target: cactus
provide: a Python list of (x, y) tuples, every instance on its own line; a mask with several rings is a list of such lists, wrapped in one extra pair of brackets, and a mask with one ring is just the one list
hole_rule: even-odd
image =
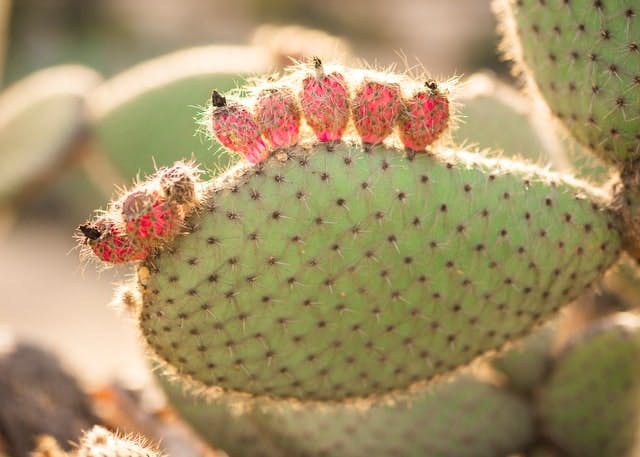
[(556, 359), (552, 374), (541, 390), (538, 402), (539, 415), (545, 432), (552, 440), (572, 454), (584, 457), (596, 456), (600, 457), (636, 455), (637, 437), (640, 415), (638, 409), (640, 398), (640, 372), (638, 361), (640, 354), (640, 318), (629, 314), (620, 314), (595, 324), (573, 340)]
[(554, 321), (523, 339), (511, 348), (493, 359), (490, 364), (499, 372), (506, 376), (506, 386), (511, 389), (526, 394), (531, 393), (544, 379), (548, 373), (551, 359), (551, 350), (556, 326)]
[(87, 431), (80, 440), (80, 444), (78, 448), (74, 453), (74, 457), (161, 457), (162, 455), (158, 450), (149, 446), (143, 438), (125, 437), (121, 437), (100, 426), (94, 426), (91, 430)]
[(112, 432), (101, 426), (96, 425), (82, 435), (78, 447), (71, 452), (64, 452), (58, 443), (53, 437), (47, 435), (40, 437), (37, 448), (29, 455), (32, 457), (161, 457), (164, 455), (156, 448), (149, 445), (144, 437), (121, 436)]
[(340, 140), (349, 120), (349, 99), (347, 83), (343, 74), (337, 70), (327, 74), (320, 59), (316, 57), (313, 62), (313, 68), (309, 70), (302, 83), (302, 89), (299, 96), (301, 107), (307, 122), (321, 142), (336, 141)]
[(531, 441), (533, 433), (533, 421), (528, 405), (520, 398), (492, 384), (469, 375), (460, 375), (450, 382), (439, 384), (429, 391), (417, 394), (410, 399), (399, 400), (389, 405), (377, 405), (365, 410), (350, 405), (297, 407), (289, 404), (273, 404), (237, 412), (224, 399), (208, 403), (185, 392), (182, 385), (169, 383), (164, 377), (159, 379), (174, 408), (210, 443), (223, 449), (235, 457), (333, 456), (356, 457), (392, 456), (403, 457), (433, 455), (444, 457), (491, 457), (517, 451)]
[(565, 0), (497, 0), (496, 4), (502, 13), (506, 39), (504, 48), (508, 56), (515, 59), (517, 71), (524, 72), (531, 87), (542, 95), (555, 115), (579, 141), (608, 162), (620, 164), (640, 159), (640, 62), (639, 58), (640, 28), (637, 23), (640, 12), (636, 0), (577, 0), (569, 2)]
[(269, 154), (268, 148), (261, 135), (261, 129), (251, 112), (239, 102), (227, 102), (226, 97), (222, 96), (218, 91), (214, 90), (212, 96), (211, 130), (214, 135), (221, 143), (232, 151), (241, 154), (250, 162), (254, 164), (262, 162)]
[(617, 215), (605, 209), (604, 195), (587, 186), (534, 168), (460, 152), (441, 150), (431, 155), (405, 156), (379, 145), (367, 152), (357, 145), (340, 144), (330, 153), (322, 147), (289, 150), (288, 160), (272, 157), (259, 166), (239, 165), (211, 183), (201, 210), (188, 221), (191, 232), (143, 264), (137, 271), (144, 303), (139, 322), (151, 348), (163, 359), (202, 386), (269, 396), (317, 400), (335, 400), (371, 396), (404, 388), (452, 370), (528, 331), (586, 289), (618, 256)]
[(425, 88), (417, 91), (409, 98), (404, 101), (405, 107), (401, 115), (399, 130), (400, 139), (407, 148), (413, 151), (422, 151), (436, 141), (449, 126), (450, 118), (450, 112), (448, 94), (440, 88), (435, 81), (430, 80), (425, 83)]
[(89, 68), (73, 65), (68, 65), (46, 69), (33, 74), (4, 91), (0, 99), (0, 142), (2, 149), (0, 156), (0, 205), (4, 205), (22, 197), (27, 193), (42, 187), (42, 183), (48, 180), (72, 161), (79, 151), (78, 146), (85, 136), (87, 127), (85, 95), (100, 81), (99, 75)]
[(298, 143), (300, 124), (300, 109), (294, 95), (289, 88), (285, 87), (272, 86), (262, 90), (258, 97), (256, 104), (255, 113), (256, 121), (260, 127), (260, 131), (263, 136), (269, 143), (272, 149), (284, 149), (293, 146)]
[[(125, 294), (152, 355), (188, 388), (197, 390), (214, 403), (193, 405), (201, 433), (237, 455), (467, 455), (493, 455), (534, 449), (531, 416), (522, 402), (489, 382), (455, 376), (455, 372), (527, 335), (596, 283), (619, 257), (621, 249), (636, 254), (636, 190), (632, 188), (638, 151), (637, 61), (620, 56), (637, 48), (630, 0), (568, 1), (502, 0), (506, 23), (510, 26), (520, 63), (579, 141), (622, 170), (622, 185), (601, 185), (601, 190), (577, 179), (526, 164), (442, 147), (455, 117), (456, 94), (446, 84), (322, 64), (319, 59), (297, 66), (280, 80), (229, 95), (215, 89), (204, 124), (220, 143), (244, 157), (235, 166), (209, 181), (185, 188), (180, 173), (171, 174), (157, 194), (132, 192), (108, 208), (132, 246), (155, 235), (162, 241), (138, 244), (148, 250), (127, 260), (137, 261), (137, 281)], [(548, 437), (569, 450), (562, 438), (572, 439), (572, 424), (566, 425), (564, 389), (580, 388), (580, 381), (559, 384), (568, 356), (562, 356), (540, 394), (540, 412)], [(543, 337), (526, 377), (517, 367), (521, 356), (507, 355), (493, 364), (507, 375), (507, 385), (532, 395), (548, 373), (547, 342)], [(601, 418), (616, 450), (632, 448), (627, 430), (635, 429), (635, 416), (623, 407), (615, 409), (632, 420), (614, 436), (616, 412)], [(154, 204), (175, 194), (182, 202), (157, 216)], [(550, 151), (547, 133), (536, 123), (534, 140)], [(593, 97), (580, 96), (579, 84), (592, 86)], [(596, 450), (605, 440), (595, 432), (589, 446)], [(585, 39), (570, 41), (572, 25)], [(96, 234), (84, 225), (86, 243)], [(516, 402), (497, 407), (505, 395)], [(180, 409), (189, 399), (174, 400)], [(359, 412), (352, 403), (369, 408)], [(231, 403), (244, 411), (230, 411)]]
[(352, 106), (352, 114), (356, 130), (364, 143), (373, 144), (380, 143), (391, 134), (398, 121), (402, 106), (402, 96), (399, 84), (365, 79), (360, 84), (356, 90)]

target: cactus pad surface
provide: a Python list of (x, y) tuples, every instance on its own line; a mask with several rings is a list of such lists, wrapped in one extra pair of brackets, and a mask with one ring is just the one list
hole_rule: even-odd
[(341, 144), (331, 151), (320, 145), (311, 150), (291, 149), (287, 158), (274, 156), (258, 166), (243, 163), (212, 182), (205, 194), (203, 207), (186, 222), (190, 233), (179, 237), (160, 254), (148, 258), (137, 271), (143, 300), (139, 323), (151, 349), (162, 359), (202, 387), (269, 396), (323, 401), (373, 396), (405, 388), (457, 368), (519, 336), (583, 292), (619, 255), (618, 217), (606, 209), (604, 196), (586, 185), (530, 167), (442, 149), (435, 154), (402, 155), (399, 151), (378, 146), (366, 151), (360, 146)]
[(508, 454), (521, 449), (532, 439), (533, 431), (532, 415), (526, 403), (515, 395), (491, 384), (464, 374), (451, 382), (443, 382), (427, 392), (418, 393), (409, 400), (400, 401), (390, 405), (379, 405), (363, 410), (346, 405), (293, 407), (281, 404), (235, 413), (222, 399), (208, 404), (186, 394), (179, 384), (172, 385), (163, 380), (163, 386), (174, 408), (208, 441), (236, 457), (309, 457), (332, 456), (357, 457), (414, 457), (430, 456), (447, 457), (491, 457)]
[(501, 0), (497, 3), (506, 10), (506, 26), (511, 36), (508, 44), (515, 46), (516, 50), (509, 50), (508, 54), (514, 55), (519, 66), (530, 71), (530, 82), (534, 82), (555, 115), (563, 122), (577, 140), (610, 162), (618, 163), (640, 158), (640, 8), (636, 0), (517, 0)]
[(638, 405), (640, 405), (640, 372), (638, 361), (640, 354), (640, 321), (637, 316), (622, 314), (594, 325), (576, 338), (557, 360), (555, 370), (542, 390), (539, 402), (540, 417), (546, 433), (559, 445), (573, 455), (588, 457), (616, 457), (632, 455), (639, 423)]

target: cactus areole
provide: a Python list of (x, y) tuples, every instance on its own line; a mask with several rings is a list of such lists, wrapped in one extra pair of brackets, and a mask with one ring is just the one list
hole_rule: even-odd
[(292, 148), (255, 166), (244, 161), (206, 185), (202, 206), (187, 219), (185, 230), (171, 244), (146, 259), (138, 268), (138, 286), (143, 295), (139, 323), (150, 348), (180, 376), (212, 394), (221, 391), (303, 400), (334, 401), (378, 396), (407, 389), (462, 366), (524, 334), (583, 292), (619, 255), (618, 217), (608, 208), (607, 196), (586, 184), (532, 167), (464, 152), (437, 149), (431, 154), (410, 154), (380, 145), (369, 148), (339, 142), (335, 147)]

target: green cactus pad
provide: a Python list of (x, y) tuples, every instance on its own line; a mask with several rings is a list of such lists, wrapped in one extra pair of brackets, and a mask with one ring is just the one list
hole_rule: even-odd
[(88, 91), (98, 84), (100, 76), (90, 68), (74, 65), (67, 65), (39, 71), (10, 87), (0, 96), (0, 204), (10, 201), (35, 188), (62, 168), (68, 161), (87, 126), (85, 96)]
[(520, 69), (528, 69), (530, 82), (535, 84), (555, 115), (561, 120), (577, 140), (609, 162), (619, 163), (640, 158), (640, 8), (636, 0), (545, 0), (498, 0), (505, 13), (505, 25), (509, 36), (507, 54), (515, 58)]
[(426, 455), (444, 457), (491, 457), (505, 455), (523, 448), (531, 440), (533, 433), (533, 420), (527, 404), (516, 396), (489, 383), (467, 376), (461, 376), (452, 381), (440, 383), (428, 392), (414, 395), (410, 400), (403, 400), (390, 405), (380, 405), (364, 410), (345, 405), (292, 407), (287, 405), (275, 405), (233, 413), (232, 408), (222, 400), (208, 403), (186, 394), (179, 384), (170, 384), (164, 379), (162, 384), (173, 406), (194, 429), (211, 444), (224, 450), (234, 457), (309, 457), (332, 456), (355, 457), (421, 457)]
[(548, 434), (573, 453), (586, 456), (596, 455), (601, 456), (627, 455), (636, 442), (638, 426), (638, 407), (640, 403), (640, 372), (637, 361), (640, 354), (640, 321), (636, 315), (620, 314), (593, 325), (575, 338), (563, 352), (556, 363), (555, 371), (542, 392), (539, 408)]
[(218, 388), (260, 396), (292, 397), (304, 400), (337, 400), (372, 396), (398, 390), (453, 370), (525, 334), (585, 290), (619, 256), (618, 216), (605, 209), (605, 196), (585, 184), (512, 162), (486, 159), (478, 155), (445, 150), (408, 157), (398, 150), (379, 147), (364, 151), (361, 147), (339, 144), (331, 152), (324, 147), (290, 149), (288, 158), (276, 155), (258, 167), (241, 164), (211, 183), (203, 208), (190, 220), (191, 232), (139, 267), (138, 279), (144, 297), (139, 323), (151, 349), (162, 359), (202, 387)]
[(541, 392), (539, 400), (539, 410), (542, 424), (548, 436), (571, 454), (586, 457), (618, 457), (632, 455), (638, 432), (640, 412), (640, 320), (637, 316), (622, 314), (596, 324), (577, 337), (557, 360), (554, 371)]
[[(490, 74), (479, 73), (471, 76), (457, 91), (455, 100), (460, 106), (455, 115), (461, 120), (451, 134), (455, 144), (469, 143), (481, 148), (488, 148), (492, 150), (502, 150), (517, 157), (525, 158), (534, 163), (547, 163), (555, 159), (548, 150), (546, 142), (539, 132), (532, 116), (533, 104), (515, 89), (501, 82)], [(487, 118), (491, 118), (493, 122), (486, 122)]]
[(224, 168), (230, 163), (230, 158), (216, 143), (212, 146), (208, 138), (197, 134), (193, 119), (199, 116), (200, 108), (208, 99), (212, 88), (224, 91), (236, 88), (250, 74), (267, 72), (271, 65), (270, 56), (264, 51), (256, 48), (237, 46), (210, 46), (177, 52), (139, 65), (115, 77), (98, 88), (92, 98), (92, 110), (96, 119), (96, 136), (98, 144), (119, 172), (129, 179), (140, 173), (144, 175), (154, 171), (154, 161), (158, 166), (171, 164), (174, 160), (195, 158), (202, 163), (212, 163), (212, 155), (225, 155), (215, 159), (217, 166)]
[(506, 376), (508, 387), (522, 393), (528, 393), (534, 390), (542, 381), (548, 372), (551, 356), (551, 352), (555, 331), (555, 325), (549, 324), (528, 336), (508, 350), (493, 359), (491, 363), (494, 368)]

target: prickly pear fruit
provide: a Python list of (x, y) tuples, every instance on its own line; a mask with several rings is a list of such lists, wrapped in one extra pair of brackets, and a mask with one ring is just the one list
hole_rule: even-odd
[(109, 215), (103, 215), (92, 221), (86, 222), (78, 227), (79, 237), (83, 243), (89, 246), (97, 258), (108, 263), (116, 264), (139, 261), (147, 257), (150, 252), (150, 248), (135, 244), (128, 238), (125, 231)]
[(405, 109), (402, 114), (399, 123), (399, 130), (400, 138), (406, 148), (415, 151), (424, 151), (426, 147), (434, 143), (439, 138), (449, 125), (450, 118), (449, 101), (446, 94), (440, 89), (435, 81), (430, 80), (425, 83), (425, 88), (419, 90), (408, 99), (404, 101)]
[(637, 22), (640, 9), (636, 0), (580, 0), (576, 1), (558, 0), (498, 0), (496, 4), (501, 13), (506, 36), (505, 45), (506, 54), (516, 61), (516, 70), (526, 74), (528, 82), (543, 95), (551, 110), (578, 141), (609, 162), (620, 163), (640, 158), (640, 27)]
[(198, 204), (199, 198), (197, 192), (197, 187), (200, 182), (201, 169), (189, 163), (178, 161), (170, 167), (164, 167), (157, 171), (156, 175), (160, 186), (168, 201), (180, 205), (184, 208), (186, 213)]
[(213, 393), (222, 389), (260, 396), (293, 397), (305, 400), (336, 400), (374, 396), (403, 389), (453, 370), (525, 334), (589, 287), (619, 255), (619, 217), (607, 208), (610, 197), (579, 181), (535, 168), (458, 151), (438, 149), (432, 154), (404, 155), (379, 145), (368, 151), (356, 145), (338, 144), (332, 153), (320, 144), (311, 149), (292, 148), (284, 161), (275, 157), (256, 167), (242, 162), (212, 182), (203, 198), (202, 209), (188, 220), (191, 231), (137, 269), (143, 301), (139, 323), (151, 349), (183, 375)]
[(218, 92), (214, 90), (212, 94), (212, 102), (211, 125), (212, 132), (215, 136), (224, 146), (237, 153), (241, 154), (251, 163), (256, 164), (261, 162), (268, 157), (269, 151), (260, 134), (260, 130), (255, 120), (249, 110), (238, 103), (233, 102), (228, 103), (225, 97)]
[(269, 142), (273, 149), (281, 149), (290, 147), (296, 144), (299, 138), (300, 118), (300, 111), (294, 96), (290, 89), (283, 87), (274, 87), (263, 90), (256, 103), (255, 112), (255, 117), (261, 132), (265, 139)]
[(139, 186), (123, 196), (121, 206), (121, 212), (126, 232), (132, 244), (143, 247), (154, 247), (166, 243), (178, 234), (184, 220), (184, 213), (179, 205), (175, 202), (165, 198), (159, 189), (150, 188), (146, 186)]
[(350, 405), (306, 405), (301, 409), (286, 404), (252, 408), (236, 413), (223, 398), (209, 402), (203, 402), (185, 392), (184, 386), (161, 379), (162, 385), (174, 408), (206, 440), (236, 457), (248, 457), (258, 455), (269, 457), (304, 456), (309, 457), (333, 456), (354, 457), (405, 457), (435, 455), (442, 457), (490, 457), (508, 455), (521, 449), (529, 443), (533, 434), (533, 419), (529, 406), (517, 396), (488, 382), (464, 374), (449, 382), (439, 383), (432, 389), (395, 402), (391, 405), (376, 405), (364, 410)]
[(156, 449), (151, 447), (141, 438), (127, 438), (118, 436), (105, 428), (100, 426), (94, 426), (91, 430), (87, 431), (80, 441), (80, 446), (72, 457), (161, 457), (163, 454)]
[(617, 457), (637, 454), (637, 434), (640, 418), (638, 406), (640, 402), (640, 320), (636, 315), (620, 314), (595, 324), (571, 341), (555, 362), (555, 368), (547, 382), (542, 388), (538, 400), (539, 417), (545, 434), (572, 455), (587, 457)]
[(300, 94), (300, 102), (305, 119), (314, 132), (320, 142), (340, 141), (349, 119), (349, 99), (347, 83), (343, 75), (336, 71), (327, 74), (321, 61), (316, 57), (313, 61), (314, 67), (311, 73), (302, 80), (303, 87)]
[(399, 84), (374, 81), (365, 79), (357, 88), (352, 103), (352, 114), (356, 130), (364, 143), (375, 144), (382, 142), (385, 138), (391, 134), (397, 122), (402, 105), (401, 101), (402, 97)]

